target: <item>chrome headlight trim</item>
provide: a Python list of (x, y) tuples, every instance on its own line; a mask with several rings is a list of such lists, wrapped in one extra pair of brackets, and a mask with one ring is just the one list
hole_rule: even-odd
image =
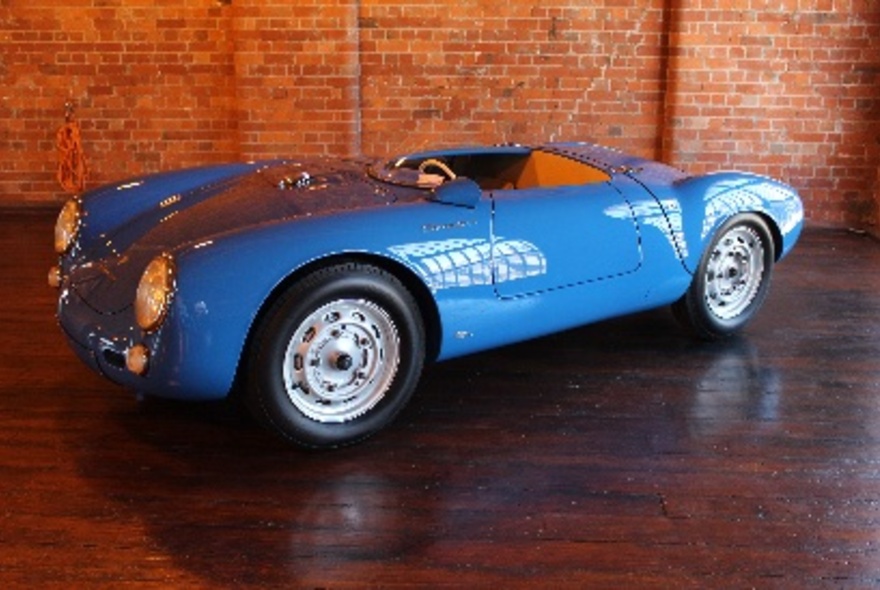
[(81, 224), (81, 206), (79, 200), (75, 198), (71, 198), (65, 202), (60, 211), (57, 218), (54, 230), (54, 248), (57, 254), (63, 254), (67, 252), (75, 241), (78, 236)]
[(145, 331), (153, 331), (161, 325), (167, 315), (176, 288), (176, 269), (173, 259), (169, 254), (164, 253), (152, 259), (143, 272), (137, 288), (134, 307), (137, 324)]

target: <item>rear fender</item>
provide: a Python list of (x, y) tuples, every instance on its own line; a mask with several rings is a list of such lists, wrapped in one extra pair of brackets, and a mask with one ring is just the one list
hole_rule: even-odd
[(681, 226), (679, 249), (683, 263), (690, 273), (694, 273), (699, 264), (701, 255), (714, 234), (727, 219), (742, 213), (757, 213), (767, 221), (775, 235), (777, 260), (783, 258), (792, 248), (802, 230), (804, 213), (802, 203), (795, 189), (781, 182), (759, 175), (735, 172), (721, 172), (712, 174), (684, 179), (674, 184), (678, 211), (673, 207), (667, 208), (667, 215), (672, 218), (680, 216)]

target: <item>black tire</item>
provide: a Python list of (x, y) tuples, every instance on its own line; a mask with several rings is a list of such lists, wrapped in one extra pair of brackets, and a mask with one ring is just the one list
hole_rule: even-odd
[(416, 302), (399, 280), (384, 270), (366, 264), (346, 263), (328, 267), (311, 274), (288, 289), (271, 307), (257, 328), (250, 351), (244, 401), (259, 422), (285, 439), (311, 448), (331, 448), (358, 442), (388, 425), (409, 401), (418, 383), (425, 356), (424, 326)]
[(727, 220), (717, 231), (703, 254), (691, 284), (684, 296), (673, 304), (673, 311), (677, 319), (700, 339), (713, 340), (730, 336), (743, 328), (755, 315), (763, 303), (769, 290), (775, 257), (774, 243), (767, 225), (762, 218), (754, 214), (742, 214)]

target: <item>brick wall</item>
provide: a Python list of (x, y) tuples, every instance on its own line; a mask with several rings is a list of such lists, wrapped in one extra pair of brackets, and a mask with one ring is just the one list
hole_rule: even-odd
[(56, 129), (64, 120), (64, 104), (69, 99), (76, 106), (75, 116), (82, 124), (85, 151), (90, 156), (94, 182), (113, 179), (170, 166), (194, 164), (207, 160), (237, 158), (234, 63), (231, 49), (229, 13), (210, 3), (192, 1), (161, 3), (157, 9), (149, 2), (11, 0), (0, 7), (0, 75), (3, 91), (0, 101), (0, 197), (4, 202), (57, 200), (61, 191), (53, 178), (56, 165), (54, 142)]
[(837, 224), (876, 225), (874, 178), (880, 155), (880, 2), (864, 0), (690, 0), (674, 13), (671, 36), (674, 54), (670, 61), (669, 128), (665, 136), (666, 158), (696, 171), (724, 168), (742, 168), (787, 179), (805, 192), (811, 218)]
[(380, 153), (430, 142), (533, 141), (537, 138), (567, 139), (588, 138), (653, 156), (661, 116), (664, 33), (663, 0), (594, 3), (568, 2), (573, 6), (547, 8), (537, 2), (461, 2), (454, 6), (429, 2), (365, 0), (360, 21), (363, 150)]
[(224, 9), (231, 14), (236, 95), (235, 119), (239, 126), (238, 138), (241, 155), (247, 158), (272, 157), (292, 154), (352, 154), (359, 150), (358, 74), (359, 64), (358, 46), (357, 5), (354, 1), (312, 0), (232, 0), (233, 5)]
[(541, 2), (470, 0), (448, 3), (420, 0), (7, 0), (0, 8), (0, 204), (57, 203), (64, 197), (55, 180), (54, 132), (63, 121), (65, 100), (74, 101), (92, 171), (91, 184), (184, 165), (302, 153), (385, 154), (432, 144), (577, 139), (594, 140), (700, 172), (735, 167), (784, 178), (802, 190), (813, 222), (876, 228), (880, 200), (880, 3), (872, 0), (618, 0)]
[(872, 232), (875, 237), (880, 238), (880, 219), (880, 166), (878, 166), (877, 173), (877, 178), (874, 191), (874, 210), (873, 223), (869, 224), (868, 230)]

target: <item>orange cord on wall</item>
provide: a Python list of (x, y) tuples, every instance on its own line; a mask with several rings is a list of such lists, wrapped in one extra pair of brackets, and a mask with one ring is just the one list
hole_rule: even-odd
[(58, 153), (58, 161), (57, 178), (59, 183), (64, 190), (71, 193), (77, 193), (83, 191), (88, 174), (88, 165), (82, 147), (80, 129), (78, 123), (73, 119), (73, 104), (69, 102), (65, 104), (65, 124), (58, 129), (56, 136), (56, 145)]

